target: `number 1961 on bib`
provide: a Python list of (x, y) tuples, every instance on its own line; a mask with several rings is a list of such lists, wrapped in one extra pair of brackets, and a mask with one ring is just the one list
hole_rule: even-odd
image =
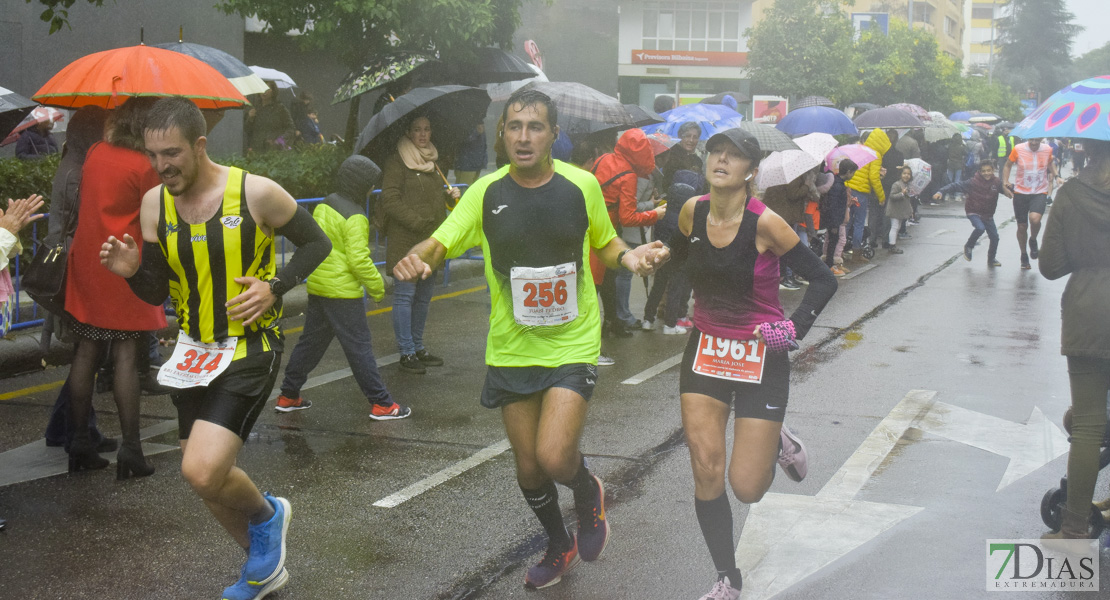
[(758, 339), (742, 340), (732, 340), (708, 335), (702, 332), (692, 369), (696, 373), (711, 377), (733, 381), (757, 383), (761, 382), (765, 360), (766, 344)]

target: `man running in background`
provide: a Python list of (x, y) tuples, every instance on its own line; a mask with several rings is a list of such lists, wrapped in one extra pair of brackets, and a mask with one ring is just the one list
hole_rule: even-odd
[[(609, 220), (598, 181), (588, 172), (551, 158), (550, 150), (558, 134), (556, 106), (546, 94), (528, 90), (516, 92), (504, 107), (502, 137), (511, 164), (475, 182), (433, 236), (413, 248), (394, 268), (395, 277), (406, 282), (428, 277), (447, 258), (480, 244), (487, 259), (485, 272), (491, 295), (490, 329), (486, 354), (488, 369), (481, 401), (487, 408), (499, 408), (515, 455), (519, 487), (550, 538), (544, 558), (526, 572), (525, 587), (543, 588), (554, 584), (581, 559), (595, 561), (604, 550), (609, 533), (601, 481), (589, 471), (579, 447), (588, 406), (597, 378), (596, 363), (600, 350), (600, 315), (587, 257), (592, 247), (608, 268), (625, 268), (643, 276), (651, 273), (670, 256), (660, 241), (630, 250), (618, 236)], [(555, 481), (572, 489), (578, 520), (577, 536), (569, 534), (564, 526)]]
[[(1038, 259), (1038, 247), (1037, 240), (1043, 216), (1057, 176), (1051, 149), (1047, 144), (1043, 144), (1041, 138), (1033, 138), (1026, 142), (1016, 145), (1010, 153), (1003, 170), (1002, 181), (1012, 193), (1015, 217), (1018, 224), (1016, 235), (1021, 251), (1021, 269), (1031, 269), (1030, 258)], [(1014, 183), (1009, 183), (1011, 171), (1016, 164), (1016, 178)]]
[[(283, 336), (279, 327), (281, 296), (306, 278), (331, 251), (331, 243), (307, 211), (274, 181), (212, 162), (206, 153), (205, 120), (199, 108), (184, 98), (164, 98), (152, 107), (144, 125), (145, 148), (163, 184), (145, 193), (140, 214), (143, 237), (142, 253), (134, 239), (110, 237), (101, 249), (101, 262), (114, 273), (127, 278), (131, 289), (146, 302), (159, 305), (170, 295), (182, 330), (174, 354), (159, 373), (159, 382), (179, 389), (171, 395), (178, 412), (183, 476), (219, 522), (249, 554), (239, 581), (224, 590), (223, 600), (257, 600), (286, 585), (289, 575), (284, 566), (291, 511), (287, 499), (262, 494), (235, 460), (273, 388), (280, 364)], [(275, 264), (274, 232), (288, 238), (298, 249), (280, 272)]]

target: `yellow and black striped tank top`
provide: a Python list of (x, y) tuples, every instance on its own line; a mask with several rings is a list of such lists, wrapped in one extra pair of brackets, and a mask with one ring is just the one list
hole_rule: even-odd
[(225, 305), (228, 300), (240, 294), (246, 288), (233, 280), (238, 277), (252, 276), (264, 281), (274, 277), (276, 270), (274, 240), (260, 229), (249, 213), (244, 192), (247, 172), (231, 166), (220, 212), (204, 223), (192, 224), (183, 222), (176, 211), (175, 200), (163, 184), (161, 191), (162, 200), (158, 229), (159, 242), (170, 267), (170, 295), (181, 329), (195, 340), (210, 343), (234, 336), (239, 338), (234, 359), (272, 350), (281, 352), (283, 339), (279, 326), (281, 299), (265, 315), (245, 330), (242, 322), (229, 319)]

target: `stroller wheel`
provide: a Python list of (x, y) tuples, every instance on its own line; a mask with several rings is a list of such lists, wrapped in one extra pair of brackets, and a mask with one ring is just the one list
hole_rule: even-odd
[(873, 258), (875, 255), (875, 249), (868, 245), (866, 245), (861, 249), (861, 253), (864, 258), (869, 259)]
[[(1062, 524), (1062, 514), (1067, 496), (1066, 489), (1058, 488), (1053, 488), (1046, 492), (1041, 503), (1041, 513), (1042, 521), (1053, 531), (1059, 531)], [(1101, 522), (1101, 512), (1099, 518)]]

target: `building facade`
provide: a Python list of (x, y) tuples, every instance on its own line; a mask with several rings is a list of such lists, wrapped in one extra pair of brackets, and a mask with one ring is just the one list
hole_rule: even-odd
[(965, 16), (969, 25), (965, 39), (965, 67), (968, 72), (989, 73), (997, 61), (1000, 50), (999, 38), (1000, 33), (996, 22), (1005, 15), (1008, 9), (1009, 0), (968, 0), (965, 10)]
[(887, 13), (889, 17), (910, 23), (915, 27), (926, 31), (936, 37), (940, 50), (957, 60), (966, 60), (964, 41), (966, 37), (966, 5), (971, 4), (973, 0), (856, 0), (855, 5), (849, 8), (850, 13)]

